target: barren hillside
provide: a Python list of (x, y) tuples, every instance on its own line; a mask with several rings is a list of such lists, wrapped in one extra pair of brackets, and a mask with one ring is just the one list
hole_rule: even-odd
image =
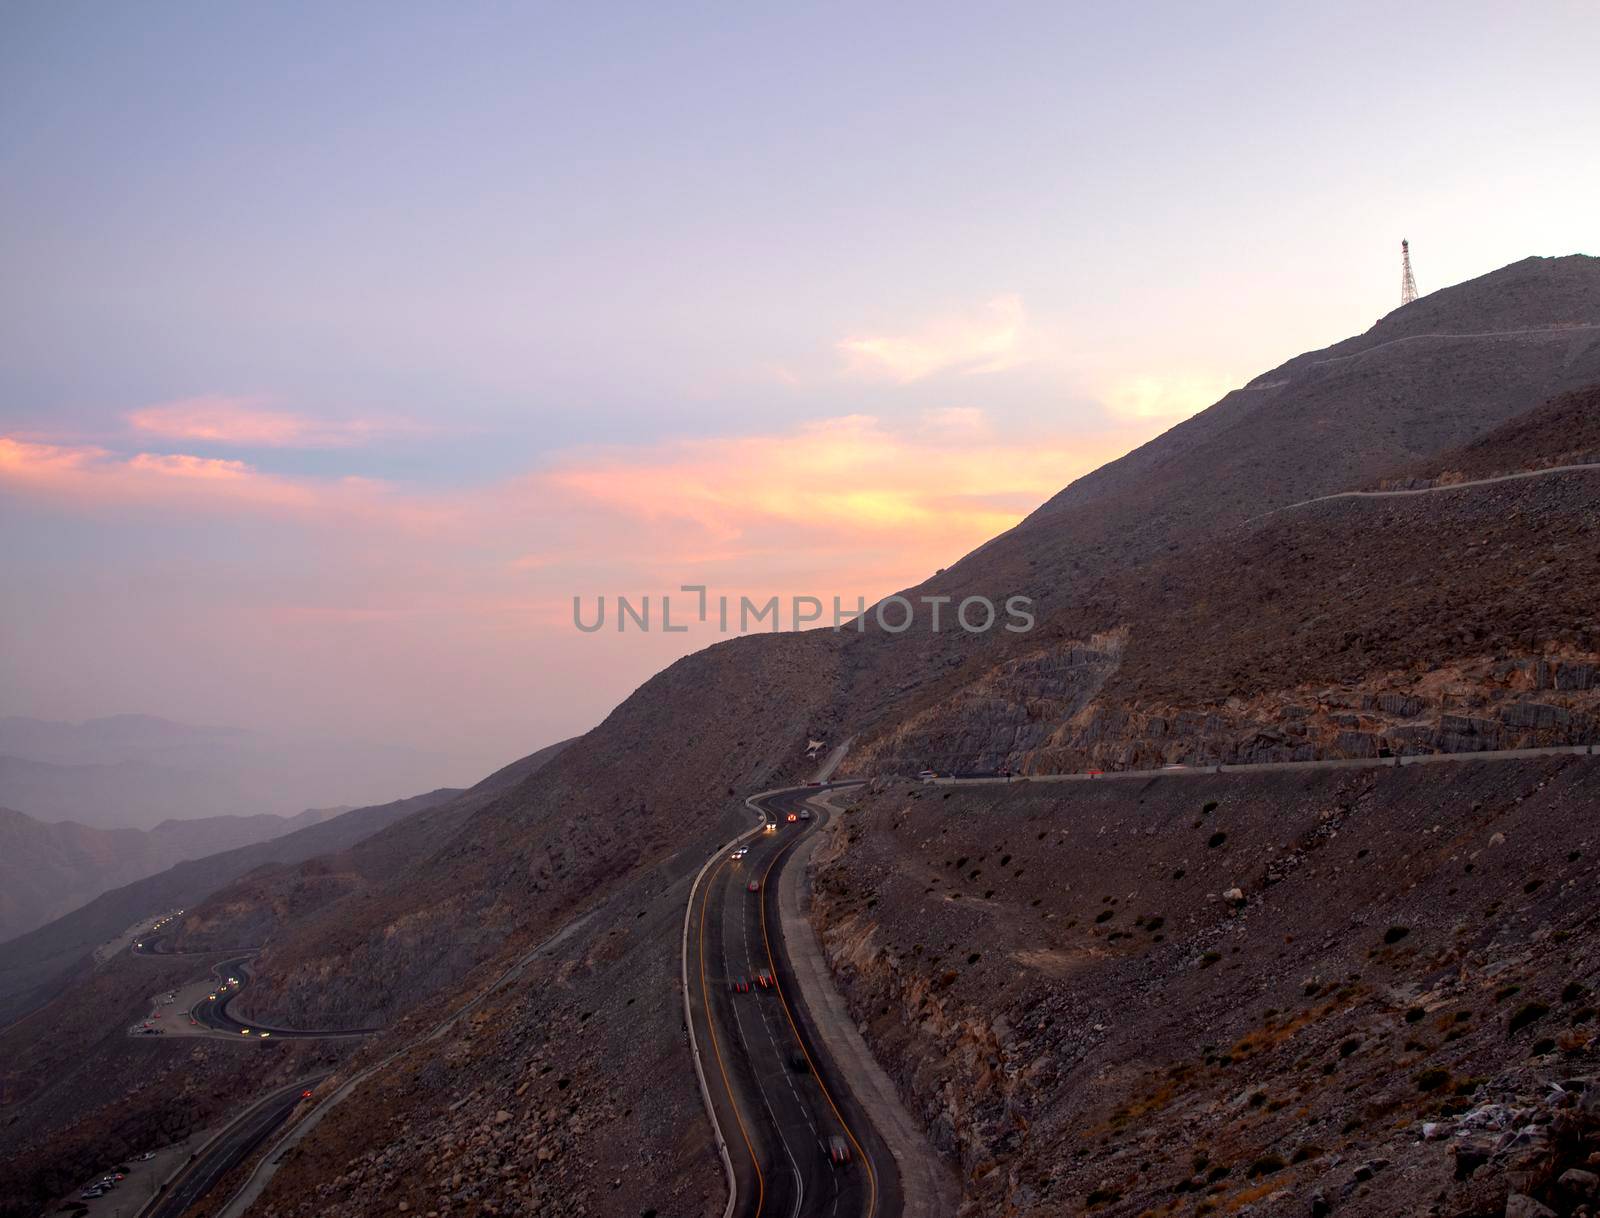
[[(1322, 1213), (1390, 1218), (1397, 1214), (1502, 1215), (1509, 1191), (1533, 1192), (1570, 1212), (1558, 1175), (1584, 1162), (1600, 1122), (1591, 1111), (1600, 962), (1592, 890), (1600, 851), (1593, 818), (1600, 760), (1574, 757), (1514, 763), (1457, 763), (1363, 770), (1201, 776), (1065, 785), (1030, 783), (951, 790), (891, 783), (860, 799), (818, 875), (817, 922), (851, 1006), (933, 1138), (963, 1170), (967, 1214), (1065, 1214)], [(1533, 1123), (1538, 1133), (1467, 1180), (1508, 1128)]]
[[(1596, 552), (1593, 483), (1548, 478), (1485, 500), (1438, 496), (1261, 514), (1304, 498), (1369, 484), (1398, 463), (1455, 448), (1569, 388), (1600, 380), (1600, 261), (1575, 258), (1523, 262), (1396, 312), (1363, 337), (1293, 360), (1144, 448), (1074, 484), (1023, 523), (913, 592), (1035, 596), (1040, 626), (1030, 635), (819, 632), (739, 638), (684, 659), (644, 685), (594, 731), (525, 779), (401, 824), (343, 854), (251, 877), (214, 895), (184, 920), (180, 942), (219, 946), (252, 934), (267, 941), (245, 1003), (258, 1017), (305, 1027), (389, 1023), (383, 1044), (358, 1051), (359, 1062), (414, 1046), (327, 1117), (263, 1196), (261, 1212), (284, 1216), (476, 1207), (497, 1212), (669, 1213), (718, 1213), (722, 1189), (675, 1008), (676, 932), (693, 870), (744, 821), (743, 796), (805, 774), (805, 740), (858, 738), (847, 765), (866, 775), (1009, 761), (1042, 769), (1234, 753), (1277, 756), (1482, 747), (1484, 740), (1557, 739), (1592, 727), (1596, 655), (1590, 615)], [(1477, 828), (1420, 768), (1411, 802), (1326, 791), (1333, 804), (1360, 803), (1376, 843), (1389, 818), (1450, 825), (1456, 852)], [(19, 1179), (49, 1169), (53, 1113), (21, 1105), (0, 1137)], [(1267, 797), (1248, 804), (1256, 853), (1306, 831), (1281, 804)], [(919, 898), (893, 877), (921, 866), (874, 844), (861, 872), (899, 904)], [(420, 1033), (522, 960), (526, 969), (476, 1013), (430, 1039)], [(834, 874), (866, 902), (853, 851), (898, 833), (885, 803)], [(1092, 814), (1061, 801), (1038, 828), (1078, 840)], [(974, 1198), (1012, 1189), (1003, 1175), (970, 1174)], [(1114, 1011), (1121, 983), (1105, 973), (1105, 994), (1072, 1000)], [(1089, 1039), (1088, 1010), (1061, 1008), (1075, 1038)], [(1185, 891), (1182, 917), (1202, 926), (1204, 893)], [(1397, 856), (1381, 883), (1424, 882)], [(122, 1098), (78, 1114), (137, 1113), (138, 1100)], [(1576, 768), (1562, 778), (1563, 806), (1580, 807)], [(1057, 852), (1030, 883), (1077, 865)], [(1549, 873), (1551, 900), (1577, 872)], [(1432, 841), (1396, 829), (1391, 848)], [(1045, 882), (1037, 909), (1062, 895)]]

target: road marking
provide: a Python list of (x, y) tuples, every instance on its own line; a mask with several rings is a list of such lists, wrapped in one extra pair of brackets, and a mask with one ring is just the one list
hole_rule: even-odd
[[(803, 1203), (805, 1192), (804, 1180), (788, 1141), (784, 1124), (779, 1121), (766, 1093), (761, 1077), (751, 1059), (751, 1074), (793, 1171), (797, 1192), (792, 1214), (797, 1216)], [(760, 991), (753, 978), (756, 971), (749, 941), (749, 920), (740, 906), (737, 915), (746, 957), (746, 970), (754, 995)], [(758, 1012), (774, 1056), (781, 1064), (784, 1059), (783, 1052), (773, 1031), (766, 1007), (758, 1004)], [(807, 1124), (814, 1128), (807, 1109), (785, 1072), (785, 1080)], [(749, 1057), (749, 1041), (744, 1032), (737, 1002), (732, 1006), (740, 1035)], [(765, 894), (759, 891), (755, 895), (759, 903)]]
[(706, 980), (705, 949), (705, 923), (712, 883), (727, 861), (725, 854), (707, 879), (705, 895), (702, 900), (698, 949), (705, 1019), (711, 1039), (713, 1049), (729, 1100), (742, 1136), (745, 1141), (758, 1180), (758, 1199), (756, 1213), (758, 1218), (764, 1206), (764, 1181), (757, 1157), (742, 1118), (737, 1101), (733, 1094), (716, 1036), (711, 999)]
[[(804, 1184), (793, 1154), (788, 1145), (783, 1123), (779, 1121), (763, 1087), (758, 1073), (754, 1070), (752, 1061), (751, 1074), (756, 1083), (756, 1088), (790, 1163), (796, 1182), (797, 1194), (791, 1216), (797, 1216), (804, 1197)], [(745, 1044), (747, 1055), (749, 1042), (742, 1025), (742, 1020), (737, 1003), (731, 1003), (740, 1040)]]
[(823, 1095), (857, 1153), (867, 1173), (869, 1186), (869, 1204), (866, 1218), (873, 1218), (876, 1211), (877, 1189), (876, 1178), (870, 1160), (850, 1126), (840, 1112), (806, 1048), (784, 994), (770, 943), (766, 916), (765, 893), (772, 870), (787, 852), (804, 837), (803, 833), (794, 835), (783, 847), (776, 851), (763, 876), (762, 884), (763, 892), (760, 907), (762, 934), (778, 995), (791, 1028)]

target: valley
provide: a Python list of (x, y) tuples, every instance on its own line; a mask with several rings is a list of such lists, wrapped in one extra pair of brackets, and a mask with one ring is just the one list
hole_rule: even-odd
[[(907, 1157), (886, 1147), (910, 1130), (923, 1148), (928, 1212), (961, 1214), (1354, 1213), (1504, 1214), (1517, 1196), (1575, 1214), (1560, 1178), (1583, 1164), (1593, 1063), (1586, 996), (1600, 987), (1588, 911), (1600, 704), (1596, 472), (1579, 461), (1600, 375), (1600, 260), (1531, 259), (1409, 304), (1362, 335), (1288, 361), (1141, 448), (1081, 479), (905, 596), (1029, 595), (1038, 623), (1025, 635), (825, 630), (735, 637), (669, 665), (578, 741), (530, 756), (465, 792), (437, 792), (333, 846), (229, 867), (182, 901), (140, 888), (150, 913), (181, 906), (166, 955), (129, 955), (59, 973), (0, 1038), (10, 1073), (0, 1123), (7, 1215), (61, 1192), (134, 1130), (173, 1138), (316, 1074), (329, 1076), (312, 1115), (226, 1169), (210, 1199), (260, 1218), (379, 1213), (909, 1213)], [(150, 997), (235, 959), (259, 946), (227, 1028), (383, 1030), (339, 1039), (127, 1037)], [(837, 755), (829, 809), (795, 828), (796, 864), (756, 840), (736, 868), (726, 854), (750, 829), (754, 792), (808, 792), (820, 750)], [(772, 939), (772, 877), (811, 887), (809, 917), (838, 1000), (788, 1001), (802, 967)], [(893, 1095), (835, 1055), (854, 1036)], [(703, 978), (684, 970), (685, 917), (707, 952)], [(914, 781), (924, 769), (1011, 781)], [(772, 994), (736, 988), (770, 966)]]

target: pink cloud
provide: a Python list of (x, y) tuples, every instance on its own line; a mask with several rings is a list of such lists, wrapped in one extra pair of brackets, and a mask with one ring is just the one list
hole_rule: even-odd
[(58, 504), (65, 511), (110, 515), (130, 509), (185, 519), (235, 517), (277, 521), (285, 543), (309, 564), (305, 584), (277, 610), (278, 620), (311, 631), (358, 624), (385, 631), (399, 618), (497, 633), (565, 628), (573, 595), (644, 594), (702, 581), (727, 594), (876, 598), (919, 581), (1010, 526), (1060, 487), (1144, 436), (1108, 433), (1093, 448), (1040, 436), (1004, 433), (973, 407), (935, 413), (916, 427), (893, 426), (867, 414), (821, 419), (781, 432), (572, 451), (546, 468), (512, 479), (454, 492), (427, 491), (354, 478), (292, 477), (265, 472), (244, 461), (177, 453), (114, 454), (100, 448), (34, 444), (0, 436), (0, 489)]
[(196, 397), (142, 408), (127, 415), (128, 422), (137, 431), (175, 440), (202, 441), (241, 447), (332, 448), (355, 446), (385, 435), (419, 431), (414, 425), (374, 419), (323, 419), (268, 407), (266, 398), (217, 396)]

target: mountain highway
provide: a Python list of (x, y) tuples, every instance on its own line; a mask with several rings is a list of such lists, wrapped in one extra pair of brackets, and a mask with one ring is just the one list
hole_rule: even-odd
[(304, 1102), (308, 1101), (314, 1088), (327, 1074), (305, 1078), (270, 1094), (233, 1121), (197, 1154), (195, 1158), (141, 1214), (139, 1218), (178, 1218), (197, 1202), (231, 1169), (246, 1158)]
[(729, 846), (708, 866), (694, 895), (687, 922), (687, 1003), (709, 1098), (726, 1145), (736, 1185), (729, 1212), (749, 1218), (881, 1218), (902, 1213), (902, 1192), (897, 1163), (846, 1079), (819, 1046), (817, 1031), (787, 962), (777, 905), (779, 875), (800, 840), (817, 830), (830, 813), (814, 805), (809, 819), (790, 820), (821, 787), (774, 792), (753, 802), (777, 828), (741, 838), (749, 853), (738, 859)]
[(1262, 520), (1274, 515), (1317, 503), (1348, 499), (1373, 499), (1400, 498), (1457, 491), (1566, 473), (1600, 469), (1600, 463), (1588, 462), (1521, 471), (1454, 483), (1441, 484), (1427, 487), (1386, 490), (1359, 490), (1334, 493), (1288, 504), (1247, 520), (1247, 524)]
[(202, 1027), (243, 1037), (247, 1035), (280, 1039), (330, 1039), (367, 1036), (382, 1030), (378, 1028), (333, 1029), (289, 1029), (267, 1024), (241, 1021), (229, 1014), (228, 1007), (249, 980), (248, 964), (254, 953), (224, 961), (214, 967), (213, 972), (220, 982), (231, 976), (242, 978), (240, 986), (219, 990), (216, 999), (205, 998), (191, 1006), (190, 1016)]

